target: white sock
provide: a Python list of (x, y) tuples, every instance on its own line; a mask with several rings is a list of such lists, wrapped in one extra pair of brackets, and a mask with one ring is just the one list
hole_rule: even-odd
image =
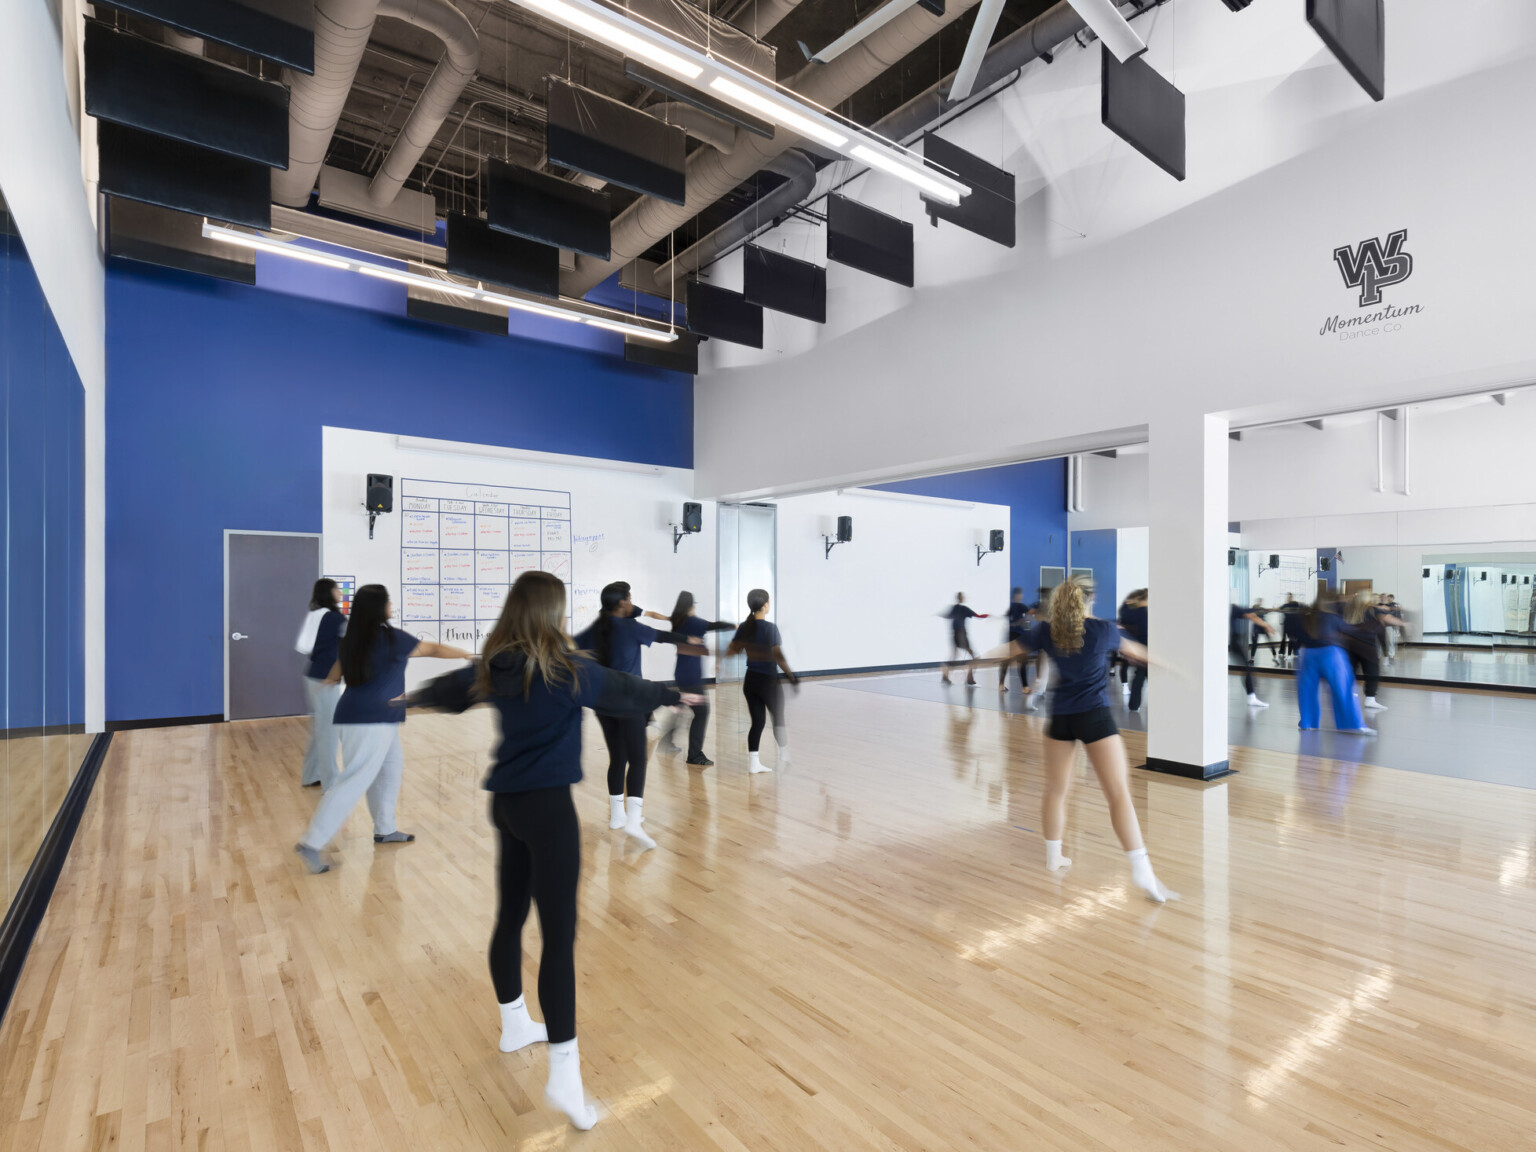
[(773, 729), (778, 750), (778, 764), (787, 765), (790, 759), (787, 744), (787, 729), (783, 727)]
[(622, 828), (626, 825), (625, 799), (622, 795), (610, 795), (610, 829), (617, 829)]
[(1382, 704), (1373, 696), (1369, 696), (1365, 698), (1364, 707), (1371, 710), (1387, 710), (1387, 706)]
[(518, 1050), (531, 1044), (547, 1040), (547, 1031), (545, 1025), (532, 1020), (526, 1006), (525, 998), (520, 995), (515, 1001), (500, 1005), (502, 1031), (499, 1046), (501, 1052), (508, 1053)]
[(1247, 697), (1247, 705), (1254, 707), (1268, 707), (1267, 702), (1262, 701), (1256, 694), (1250, 693)]
[(580, 1130), (590, 1130), (598, 1120), (596, 1108), (587, 1101), (581, 1079), (577, 1039), (549, 1044), (549, 1076), (546, 1088), (546, 1100), (566, 1115), (574, 1127)]
[(650, 850), (656, 846), (656, 842), (644, 832), (642, 827), (643, 819), (642, 811), (643, 805), (643, 799), (638, 797), (629, 797), (625, 802), (627, 810), (627, 817), (624, 827), (626, 835), (636, 840), (643, 850)]
[(749, 753), (749, 774), (755, 774), (765, 772), (770, 772), (771, 768), (764, 767), (761, 763), (759, 751), (753, 751)]
[(1171, 899), (1177, 899), (1177, 894), (1166, 889), (1158, 880), (1154, 873), (1146, 848), (1126, 852), (1132, 871), (1133, 882), (1146, 893), (1149, 899), (1161, 903)]
[(1071, 866), (1072, 860), (1062, 855), (1062, 840), (1045, 840), (1047, 870), (1055, 871)]

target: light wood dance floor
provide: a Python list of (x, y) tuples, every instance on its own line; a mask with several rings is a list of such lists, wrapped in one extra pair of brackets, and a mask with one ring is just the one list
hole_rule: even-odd
[[(1236, 749), (1237, 776), (1211, 786), (1136, 773), (1135, 797), (1158, 872), (1184, 899), (1157, 909), (1132, 889), (1097, 790), (1085, 776), (1074, 796), (1065, 877), (1046, 874), (1038, 825), (1040, 720), (810, 684), (791, 703), (794, 762), (784, 773), (747, 777), (739, 696), (725, 690), (713, 724), (714, 770), (654, 761), (645, 812), (660, 848), (642, 856), (607, 828), (600, 736), (588, 718), (578, 1012), (586, 1085), (608, 1114), (590, 1134), (576, 1133), (542, 1101), (543, 1046), (504, 1057), (485, 957), (494, 906), (494, 846), (479, 781), (494, 732), (490, 715), (411, 718), (400, 822), (419, 842), (376, 850), (361, 808), (344, 830), (332, 873), (311, 878), (291, 851), (316, 797), (297, 786), (306, 722), (281, 720), (119, 734), (0, 1036), (0, 1152), (187, 1148), (207, 1152), (606, 1149), (644, 1150), (1081, 1149), (1277, 1152), (1349, 1148), (1486, 1152), (1536, 1148), (1536, 791)], [(538, 935), (526, 934), (531, 1003)]]

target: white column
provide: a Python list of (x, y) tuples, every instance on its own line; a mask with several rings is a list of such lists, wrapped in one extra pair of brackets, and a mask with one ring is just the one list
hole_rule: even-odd
[(1228, 422), (1222, 417), (1185, 413), (1155, 419), (1149, 427), (1149, 651), (1159, 666), (1152, 669), (1148, 713), (1148, 767), (1206, 780), (1227, 771), (1227, 653), (1229, 614), (1227, 549), (1228, 501)]

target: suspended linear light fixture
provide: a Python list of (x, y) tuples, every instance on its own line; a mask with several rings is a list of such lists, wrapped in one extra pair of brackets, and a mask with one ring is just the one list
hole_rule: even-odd
[(669, 343), (679, 339), (675, 329), (654, 327), (629, 319), (626, 313), (590, 312), (535, 303), (479, 286), (475, 287), (360, 259), (351, 259), (320, 253), (294, 242), (244, 232), (204, 220), (202, 237), (273, 255), (383, 279), (410, 286), (433, 290), (507, 307), (514, 310), (569, 322), (581, 323), (639, 338)]

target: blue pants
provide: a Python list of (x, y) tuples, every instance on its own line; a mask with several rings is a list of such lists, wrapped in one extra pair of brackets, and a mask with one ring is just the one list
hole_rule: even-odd
[(1326, 680), (1330, 688), (1335, 727), (1342, 731), (1363, 728), (1364, 723), (1354, 691), (1355, 683), (1352, 668), (1343, 649), (1335, 645), (1321, 648), (1305, 648), (1300, 651), (1297, 662), (1296, 681), (1301, 729), (1319, 728), (1321, 716), (1320, 680)]

